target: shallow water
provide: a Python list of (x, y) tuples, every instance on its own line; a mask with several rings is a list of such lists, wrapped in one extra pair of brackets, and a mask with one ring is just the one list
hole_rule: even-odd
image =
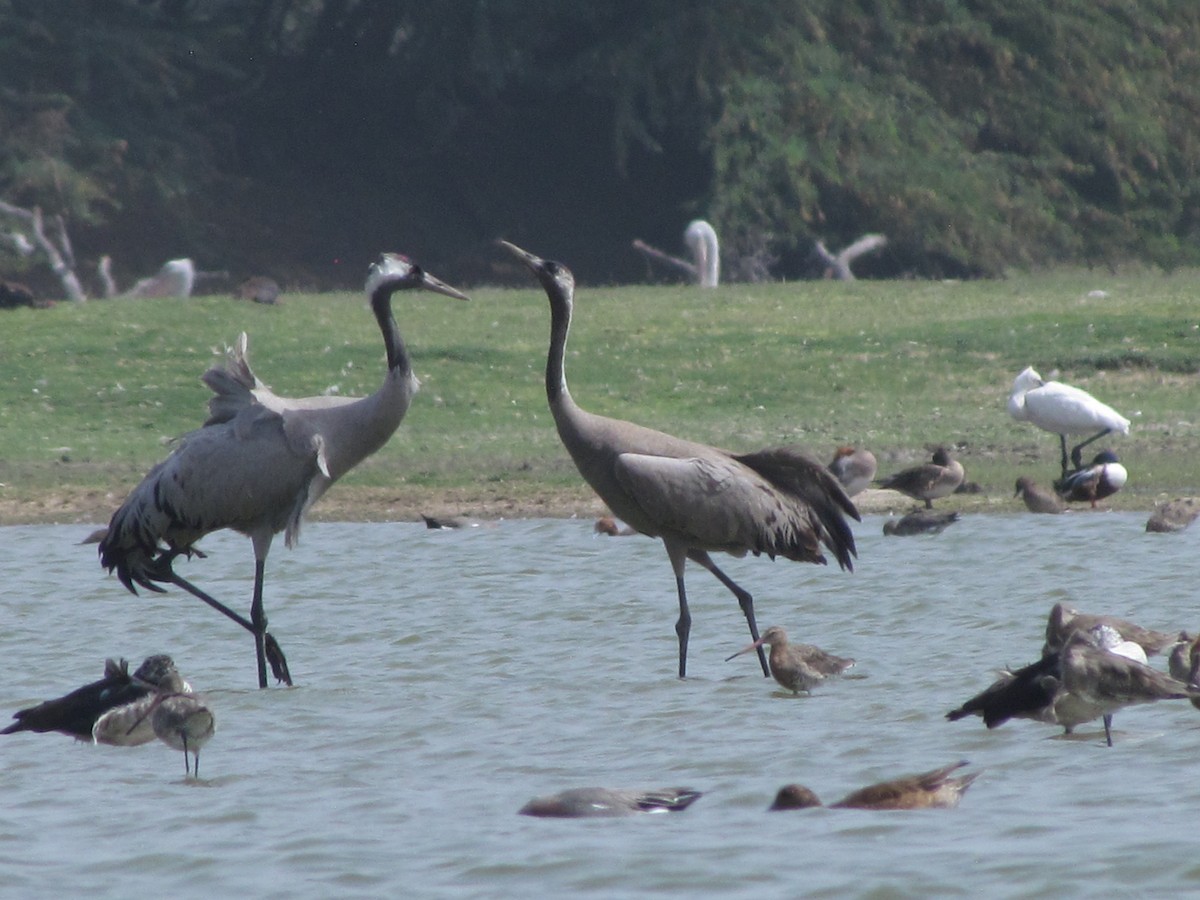
[[(310, 897), (345, 896), (502, 897), (532, 894), (893, 897), (929, 894), (1052, 897), (1181, 892), (1200, 889), (1194, 842), (1200, 713), (1182, 701), (1118, 712), (1115, 747), (1105, 748), (1099, 724), (1066, 741), (1050, 726), (1014, 721), (989, 733), (977, 719), (948, 724), (942, 715), (990, 682), (993, 669), (1036, 659), (1048, 610), (1057, 600), (1165, 629), (1197, 628), (1195, 573), (1199, 533), (1145, 535), (1144, 514), (1076, 513), (1063, 516), (970, 515), (939, 537), (883, 538), (879, 516), (857, 525), (860, 559), (855, 572), (753, 558), (720, 561), (756, 598), (759, 622), (858, 661), (852, 676), (825, 684), (811, 698), (785, 695), (759, 673), (753, 655), (722, 661), (748, 639), (736, 602), (707, 572), (689, 567), (693, 623), (688, 680), (676, 679), (674, 582), (662, 546), (645, 538), (596, 538), (584, 521), (530, 520), (454, 532), (407, 524), (313, 524), (291, 553), (278, 544), (268, 564), (267, 611), (297, 682), (296, 689), (255, 690), (252, 640), (240, 629), (181, 592), (133, 597), (97, 566), (94, 546), (75, 546), (86, 526), (1, 528), (0, 716), (100, 677), (104, 657), (168, 652), (217, 710), (218, 734), (201, 752), (201, 779), (185, 779), (180, 754), (158, 743), (132, 749), (89, 746), (58, 735), (0, 737), (0, 885), (13, 896), (110, 895)], [(780, 784), (801, 780), (829, 802), (871, 781), (940, 766), (961, 758), (984, 770), (957, 810), (901, 813), (818, 810), (767, 815), (764, 811)], [(589, 821), (535, 820), (514, 813), (532, 795), (591, 784), (618, 787), (691, 786), (706, 795), (683, 814)], [(240, 609), (249, 605), (250, 542), (231, 534), (205, 540), (210, 559), (179, 564), (180, 571)]]

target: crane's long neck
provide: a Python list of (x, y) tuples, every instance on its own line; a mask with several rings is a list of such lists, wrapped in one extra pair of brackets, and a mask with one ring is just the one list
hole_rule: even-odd
[(572, 308), (572, 298), (566, 294), (556, 294), (551, 297), (551, 331), (546, 370), (546, 389), (548, 400), (552, 408), (572, 401), (566, 380), (564, 356), (571, 322)]
[(385, 284), (376, 288), (371, 298), (371, 305), (383, 337), (387, 356), (387, 364), (389, 371), (396, 370), (405, 375), (411, 373), (411, 362), (405, 345), (398, 328), (392, 309), (391, 298), (395, 288)]

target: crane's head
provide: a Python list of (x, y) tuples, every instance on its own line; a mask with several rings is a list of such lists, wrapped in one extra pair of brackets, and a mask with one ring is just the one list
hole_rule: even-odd
[(365, 287), (367, 294), (372, 297), (381, 291), (389, 295), (395, 291), (420, 288), (462, 300), (469, 300), (466, 295), (423, 270), (404, 255), (396, 253), (383, 253), (378, 261), (370, 265)]
[(575, 284), (573, 275), (567, 267), (554, 261), (542, 259), (506, 241), (501, 240), (497, 242), (519, 259), (533, 272), (549, 295), (562, 297), (569, 301), (573, 296)]

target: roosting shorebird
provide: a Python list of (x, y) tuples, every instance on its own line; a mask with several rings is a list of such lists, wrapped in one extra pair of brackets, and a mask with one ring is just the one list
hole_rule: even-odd
[[(832, 552), (843, 569), (851, 569), (855, 542), (845, 516), (860, 517), (838, 481), (821, 463), (795, 447), (772, 448), (739, 455), (621, 420), (590, 414), (576, 405), (567, 386), (564, 359), (573, 306), (574, 278), (564, 265), (537, 257), (507, 242), (500, 243), (533, 271), (548, 295), (551, 311), (551, 333), (545, 380), (549, 405), (561, 439), (583, 477), (618, 518), (644, 534), (662, 539), (675, 573), (680, 613), (676, 626), (679, 645), (679, 676), (684, 678), (691, 619), (684, 581), (685, 562), (690, 558), (710, 571), (737, 597), (755, 642), (759, 639), (751, 595), (732, 580), (712, 560), (709, 552), (752, 553), (823, 564), (822, 543)], [(757, 652), (764, 676), (770, 673), (761, 645)]]
[[(216, 732), (215, 715), (202, 697), (187, 690), (187, 686), (177, 672), (172, 672), (158, 685), (157, 690), (140, 719), (129, 727), (131, 732), (138, 728), (144, 720), (149, 719), (155, 736), (169, 747), (183, 752), (185, 761), (185, 774), (193, 774), (198, 778), (198, 760), (200, 750)], [(194, 765), (189, 768), (188, 753), (193, 755)]]
[(1092, 435), (1072, 449), (1069, 456), (1077, 469), (1082, 468), (1081, 453), (1083, 447), (1114, 431), (1123, 434), (1129, 434), (1130, 421), (1112, 408), (1081, 389), (1055, 381), (1044, 381), (1032, 367), (1027, 367), (1015, 378), (1008, 402), (1008, 410), (1012, 418), (1018, 421), (1027, 421), (1042, 429), (1060, 435), (1062, 476), (1064, 480), (1069, 474), (1067, 435)]
[(5, 735), (27, 730), (37, 733), (58, 732), (83, 740), (93, 740), (95, 724), (112, 711), (125, 707), (151, 695), (160, 681), (175, 668), (171, 656), (155, 655), (146, 658), (134, 674), (130, 676), (127, 660), (106, 660), (103, 678), (75, 690), (63, 696), (17, 712), (13, 717), (15, 721), (0, 732)]
[[(203, 427), (184, 436), (170, 457), (154, 467), (114, 514), (99, 548), (101, 562), (134, 594), (138, 585), (157, 592), (160, 584), (176, 584), (233, 620), (255, 635), (259, 686), (267, 686), (266, 662), (269, 658), (276, 680), (292, 684), (283, 651), (268, 632), (262, 594), (266, 558), (275, 534), (285, 530), (288, 547), (296, 542), (305, 513), (333, 483), (386, 443), (405, 415), (418, 384), (392, 311), (392, 295), (397, 291), (418, 288), (465, 300), (464, 294), (438, 280), (399, 254), (385, 254), (369, 268), (365, 289), (384, 340), (388, 366), (382, 387), (364, 399), (322, 396), (296, 399), (278, 397), (259, 381), (246, 361), (244, 334), (227, 367), (210, 369), (203, 378), (216, 395), (209, 402), (210, 417)], [(178, 555), (192, 555), (194, 543), (207, 534), (228, 527), (251, 538), (255, 557), (255, 581), (249, 620), (178, 575), (171, 566)]]

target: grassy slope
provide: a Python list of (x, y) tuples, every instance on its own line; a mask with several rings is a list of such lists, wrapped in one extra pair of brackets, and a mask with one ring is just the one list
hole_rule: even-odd
[[(727, 286), (720, 288), (580, 288), (567, 368), (577, 401), (589, 408), (735, 449), (799, 441), (824, 458), (841, 441), (874, 448), (885, 473), (920, 458), (934, 442), (958, 444), (969, 475), (997, 498), (1006, 497), (1019, 471), (1048, 482), (1057, 471), (1056, 438), (1008, 419), (1004, 406), (1013, 375), (1028, 363), (1086, 389), (1134, 419), (1132, 434), (1111, 442), (1131, 471), (1131, 482), (1113, 505), (1146, 506), (1159, 496), (1199, 493), (1200, 477), (1191, 459), (1200, 429), (1200, 312), (1195, 303), (1200, 272), (1119, 277), (1079, 271), (990, 282), (821, 282)], [(242, 329), (250, 334), (251, 359), (260, 377), (282, 394), (368, 393), (379, 383), (383, 357), (377, 329), (360, 295), (291, 296), (282, 307), (264, 307), (220, 297), (97, 302), (0, 313), (0, 501), (79, 488), (119, 497), (167, 450), (166, 441), (203, 421), (207, 393), (198, 378)], [(399, 433), (383, 451), (346, 478), (347, 497), (393, 492), (398, 497), (447, 495), (466, 510), (479, 498), (587, 497), (556, 437), (540, 383), (549, 323), (545, 297), (533, 287), (527, 290), (476, 289), (470, 305), (427, 294), (402, 296), (395, 308), (424, 386)]]

